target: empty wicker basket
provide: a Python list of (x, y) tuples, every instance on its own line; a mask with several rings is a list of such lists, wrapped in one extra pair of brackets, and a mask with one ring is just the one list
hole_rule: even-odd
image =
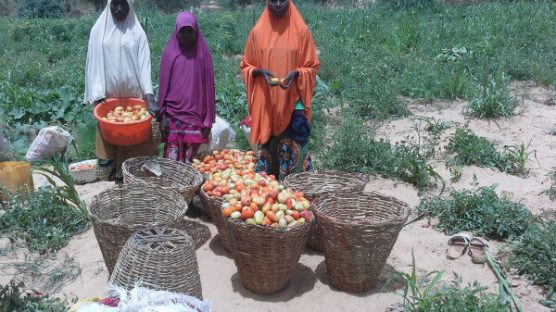
[[(283, 182), (284, 186), (291, 188), (296, 191), (303, 192), (306, 198), (312, 201), (324, 195), (331, 193), (339, 193), (355, 191), (363, 191), (369, 180), (369, 176), (361, 173), (350, 173), (338, 171), (322, 171), (320, 172), (306, 172), (290, 175), (285, 178)], [(322, 232), (317, 219), (310, 232), (308, 242), (308, 247), (319, 252), (323, 252), (324, 248), (322, 240)]]
[(211, 238), (211, 233), (209, 228), (205, 225), (195, 221), (190, 220), (186, 218), (179, 221), (175, 228), (180, 230), (184, 232), (192, 238), (195, 244), (196, 249), (200, 248), (203, 244)]
[(199, 196), (204, 207), (209, 215), (209, 217), (216, 226), (219, 234), (220, 239), (225, 250), (231, 252), (231, 245), (228, 238), (228, 233), (226, 229), (227, 224), (225, 219), (222, 213), (222, 207), (223, 199), (217, 197), (209, 196), (201, 188)]
[(139, 157), (126, 160), (122, 165), (122, 171), (125, 183), (144, 183), (156, 186), (165, 189), (176, 191), (184, 197), (189, 203), (199, 190), (203, 182), (203, 176), (193, 165), (167, 159), (163, 158), (157, 158), (156, 160), (161, 167), (162, 175), (159, 177), (141, 167), (151, 158), (147, 157)]
[(229, 218), (227, 222), (227, 228), (232, 249), (232, 252), (242, 285), (247, 289), (255, 293), (267, 295), (276, 293), (284, 289), (288, 284), (306, 243), (313, 220), (309, 223), (291, 228), (274, 228), (247, 224), (242, 221)]
[(177, 229), (156, 227), (139, 230), (131, 236), (123, 248), (110, 280), (110, 284), (130, 290), (134, 288), (137, 282), (141, 282), (142, 286), (151, 289), (182, 293), (202, 299), (202, 289), (193, 239), (185, 233)]
[(367, 194), (360, 192), (347, 193), (323, 196), (317, 201), (315, 209), (323, 235), (324, 249), (326, 266), (330, 284), (337, 289), (352, 292), (364, 292), (374, 287), (386, 262), (409, 213), (407, 205), (394, 198), (375, 194)]
[(176, 227), (183, 219), (188, 206), (185, 200), (175, 192), (158, 188), (154, 188), (141, 184), (128, 184), (122, 186), (118, 186), (105, 191), (94, 197), (90, 209), (90, 217), (98, 243), (108, 270), (111, 274), (121, 250), (131, 235), (137, 230), (143, 227), (154, 226), (161, 226)]

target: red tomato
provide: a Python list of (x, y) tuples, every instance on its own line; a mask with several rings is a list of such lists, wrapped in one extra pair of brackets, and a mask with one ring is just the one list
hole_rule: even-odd
[(300, 218), (301, 217), (299, 212), (296, 210), (295, 209), (292, 215), (292, 217), (296, 220)]
[(286, 203), (285, 203), (287, 207), (287, 209), (292, 209), (293, 205), (292, 200), (288, 198), (286, 201)]
[(279, 220), (278, 216), (272, 211), (268, 211), (265, 216), (273, 222), (278, 222)]
[(224, 217), (229, 217), (235, 210), (231, 207), (229, 207), (224, 209), (223, 208), (222, 213)]
[(254, 212), (251, 208), (247, 208), (243, 210), (241, 215), (241, 219), (245, 221), (245, 220), (253, 217), (254, 216)]
[(265, 217), (262, 222), (262, 225), (267, 226), (271, 225), (272, 223), (272, 221), (267, 217)]

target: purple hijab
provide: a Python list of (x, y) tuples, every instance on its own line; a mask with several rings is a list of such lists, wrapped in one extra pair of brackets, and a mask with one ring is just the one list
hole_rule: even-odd
[[(198, 27), (196, 17), (188, 12), (182, 12), (177, 16), (175, 29), (163, 52), (160, 67), (158, 102), (162, 114), (174, 119), (190, 125), (211, 128), (215, 120), (215, 95), (214, 74), (211, 54)], [(195, 45), (186, 49), (181, 49), (177, 36), (180, 29), (186, 26), (192, 27), (198, 35)]]

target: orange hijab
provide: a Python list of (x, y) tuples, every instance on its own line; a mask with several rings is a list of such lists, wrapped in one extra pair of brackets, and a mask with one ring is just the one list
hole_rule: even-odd
[[(319, 68), (319, 62), (316, 52), (316, 48), (310, 32), (302, 17), (291, 0), (288, 11), (282, 18), (274, 18), (267, 7), (252, 30), (247, 41), (243, 58), (241, 64), (242, 77), (247, 89), (248, 106), (251, 119), (251, 139), (254, 144), (266, 144), (272, 136), (277, 136), (283, 133), (288, 127), (297, 100), (301, 99), (305, 107), (307, 119), (311, 120), (311, 107), (313, 90), (316, 82), (316, 75)], [(292, 83), (289, 89), (285, 90), (279, 87), (270, 87), (262, 76), (253, 79), (252, 72), (258, 68), (266, 69), (277, 75), (280, 79), (285, 78), (290, 71), (297, 69), (300, 75)]]

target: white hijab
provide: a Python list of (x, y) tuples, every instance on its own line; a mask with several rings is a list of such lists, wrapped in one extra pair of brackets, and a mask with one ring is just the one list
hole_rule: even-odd
[(153, 94), (152, 86), (150, 52), (146, 35), (135, 14), (133, 6), (133, 0), (127, 0), (130, 10), (126, 19), (120, 22), (116, 21), (111, 14), (110, 7), (112, 0), (108, 0), (106, 7), (92, 28), (89, 40), (85, 79), (85, 91), (84, 102), (91, 103), (102, 98), (121, 97), (129, 97), (142, 98), (147, 94)]

